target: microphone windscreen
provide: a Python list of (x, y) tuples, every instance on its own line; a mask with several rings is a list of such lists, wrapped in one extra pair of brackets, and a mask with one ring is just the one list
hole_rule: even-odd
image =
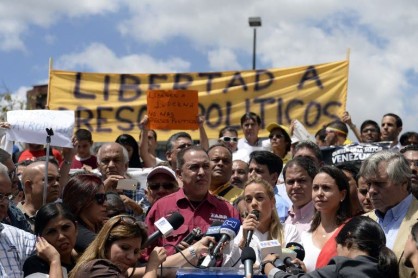
[(300, 244), (296, 242), (289, 242), (288, 244), (287, 242), (286, 248), (287, 248), (295, 252), (296, 253), (296, 257), (300, 260), (303, 261), (305, 257), (305, 252), (304, 247)]
[(252, 209), (251, 214), (254, 214), (256, 216), (256, 220), (259, 220), (260, 213), (261, 212), (257, 210), (253, 210)]
[(170, 223), (174, 230), (178, 229), (184, 222), (184, 217), (178, 212), (174, 212), (174, 213), (170, 215), (167, 219), (168, 222)]
[(241, 254), (241, 262), (244, 264), (245, 261), (249, 259), (254, 262), (255, 262), (256, 258), (255, 252), (253, 248), (251, 247), (244, 247)]
[(225, 220), (220, 229), (220, 233), (223, 234), (225, 234), (229, 236), (229, 240), (234, 239), (237, 234), (239, 230), (241, 225), (239, 220), (234, 218), (229, 218)]
[(214, 221), (211, 225), (210, 227), (209, 225), (207, 232), (206, 230), (205, 236), (208, 236), (215, 237), (215, 240), (218, 241), (221, 237), (220, 230), (222, 223), (221, 221)]
[(210, 226), (210, 227), (219, 226), (220, 226), (224, 223), (222, 221), (216, 220), (213, 222), (212, 223)]

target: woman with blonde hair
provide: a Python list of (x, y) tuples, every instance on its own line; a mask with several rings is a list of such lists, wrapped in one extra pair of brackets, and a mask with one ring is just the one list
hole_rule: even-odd
[[(229, 245), (230, 250), (226, 250), (227, 254), (224, 260), (224, 266), (233, 266), (240, 259), (241, 253), (241, 249), (245, 246), (249, 246), (256, 250), (256, 264), (259, 264), (263, 258), (259, 258), (260, 250), (260, 242), (270, 240), (277, 240), (283, 246), (290, 242), (300, 242), (300, 236), (295, 226), (291, 224), (282, 224), (277, 213), (273, 188), (268, 182), (260, 178), (252, 178), (245, 184), (243, 194), (247, 212), (247, 216), (244, 218), (239, 232), (233, 241)], [(250, 238), (250, 242), (247, 242), (249, 231), (253, 231), (252, 237)]]
[[(79, 259), (76, 265), (70, 274), (69, 278), (88, 277), (131, 277), (135, 270), (135, 266), (140, 256), (143, 245), (147, 239), (147, 233), (143, 223), (130, 216), (124, 215), (119, 215), (113, 217), (107, 221), (94, 240)], [(166, 258), (166, 253), (164, 248), (160, 247), (156, 247), (151, 253), (145, 272), (144, 278), (157, 277), (157, 268)]]

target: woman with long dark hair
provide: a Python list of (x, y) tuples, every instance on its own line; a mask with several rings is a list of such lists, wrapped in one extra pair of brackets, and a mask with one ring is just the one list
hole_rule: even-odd
[(91, 174), (80, 174), (71, 178), (65, 187), (63, 193), (63, 203), (67, 205), (72, 213), (76, 216), (77, 222), (78, 234), (75, 249), (81, 254), (89, 245), (93, 240), (107, 218), (107, 209), (106, 196), (102, 180), (98, 176)]
[(312, 199), (314, 203), (315, 211), (311, 226), (308, 232), (303, 232), (301, 236), (302, 244), (306, 251), (306, 255), (304, 261), (309, 271), (325, 266), (332, 257), (336, 255), (336, 251), (335, 238), (345, 223), (351, 216), (351, 205), (349, 195), (349, 185), (347, 177), (341, 170), (334, 166), (323, 166), (313, 180), (312, 193)]
[(128, 134), (121, 134), (123, 135), (119, 135), (115, 141), (117, 143), (121, 144), (128, 152), (129, 162), (128, 167), (131, 168), (142, 168), (142, 164), (140, 160), (139, 151), (139, 147), (138, 143), (133, 136), (132, 136)]
[(37, 254), (30, 257), (26, 260), (23, 267), (24, 277), (36, 273), (38, 277), (63, 277), (67, 277), (67, 273), (72, 270), (75, 264), (75, 259), (71, 253), (75, 245), (77, 234), (77, 225), (75, 217), (66, 206), (60, 203), (49, 203), (40, 208), (36, 215), (35, 222), (35, 234), (38, 236), (36, 246), (37, 250)]
[[(329, 278), (340, 277), (354, 278), (361, 277), (378, 278), (382, 277), (399, 278), (399, 269), (396, 256), (390, 249), (386, 247), (386, 240), (385, 235), (379, 224), (370, 218), (363, 216), (358, 216), (351, 219), (341, 230), (335, 238), (337, 251), (338, 255), (330, 260), (327, 266), (305, 274), (292, 275), (274, 267), (274, 265), (278, 265), (275, 255), (268, 255), (263, 262), (263, 267), (264, 273), (271, 277), (277, 278), (294, 277), (303, 277), (320, 278), (331, 277)], [(293, 262), (301, 264), (303, 269), (303, 264), (299, 261), (295, 260)]]

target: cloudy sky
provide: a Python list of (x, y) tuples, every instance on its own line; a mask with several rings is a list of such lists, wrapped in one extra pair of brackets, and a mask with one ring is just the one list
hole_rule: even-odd
[(48, 76), (48, 59), (53, 56), (55, 69), (86, 71), (138, 73), (183, 72), (238, 70), (250, 69), (252, 65), (252, 47), (253, 33), (248, 24), (248, 16), (258, 16), (262, 18), (263, 26), (257, 31), (257, 68), (278, 68), (338, 61), (346, 58), (347, 49), (351, 49), (347, 108), (358, 126), (366, 119), (373, 119), (379, 123), (383, 113), (392, 112), (398, 114), (404, 121), (404, 131), (418, 130), (418, 1), (414, 0), (393, 1), (389, 0), (349, 1), (327, 0), (260, 0), (256, 1), (244, 0), (197, 0), (193, 1), (179, 0), (164, 1), (160, 0), (36, 0), (1, 0), (0, 5), (0, 57), (2, 66), (0, 70), (0, 93), (7, 89), (22, 96), (33, 85), (46, 83)]

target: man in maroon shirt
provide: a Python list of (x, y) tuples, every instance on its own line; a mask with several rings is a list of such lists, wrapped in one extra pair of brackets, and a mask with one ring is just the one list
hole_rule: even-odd
[[(151, 235), (156, 229), (153, 223), (162, 217), (166, 217), (175, 212), (179, 212), (184, 218), (184, 224), (165, 238), (160, 238), (157, 242), (158, 247), (167, 244), (177, 246), (182, 240), (193, 228), (198, 227), (205, 233), (213, 221), (223, 221), (228, 218), (233, 217), (240, 220), (238, 211), (225, 201), (208, 193), (209, 187), (211, 180), (211, 171), (209, 158), (205, 150), (198, 146), (190, 146), (180, 151), (177, 156), (177, 168), (176, 172), (177, 176), (183, 183), (183, 187), (176, 192), (160, 199), (153, 205), (148, 214), (146, 220), (149, 235)], [(175, 253), (174, 247), (166, 246), (168, 256)]]

